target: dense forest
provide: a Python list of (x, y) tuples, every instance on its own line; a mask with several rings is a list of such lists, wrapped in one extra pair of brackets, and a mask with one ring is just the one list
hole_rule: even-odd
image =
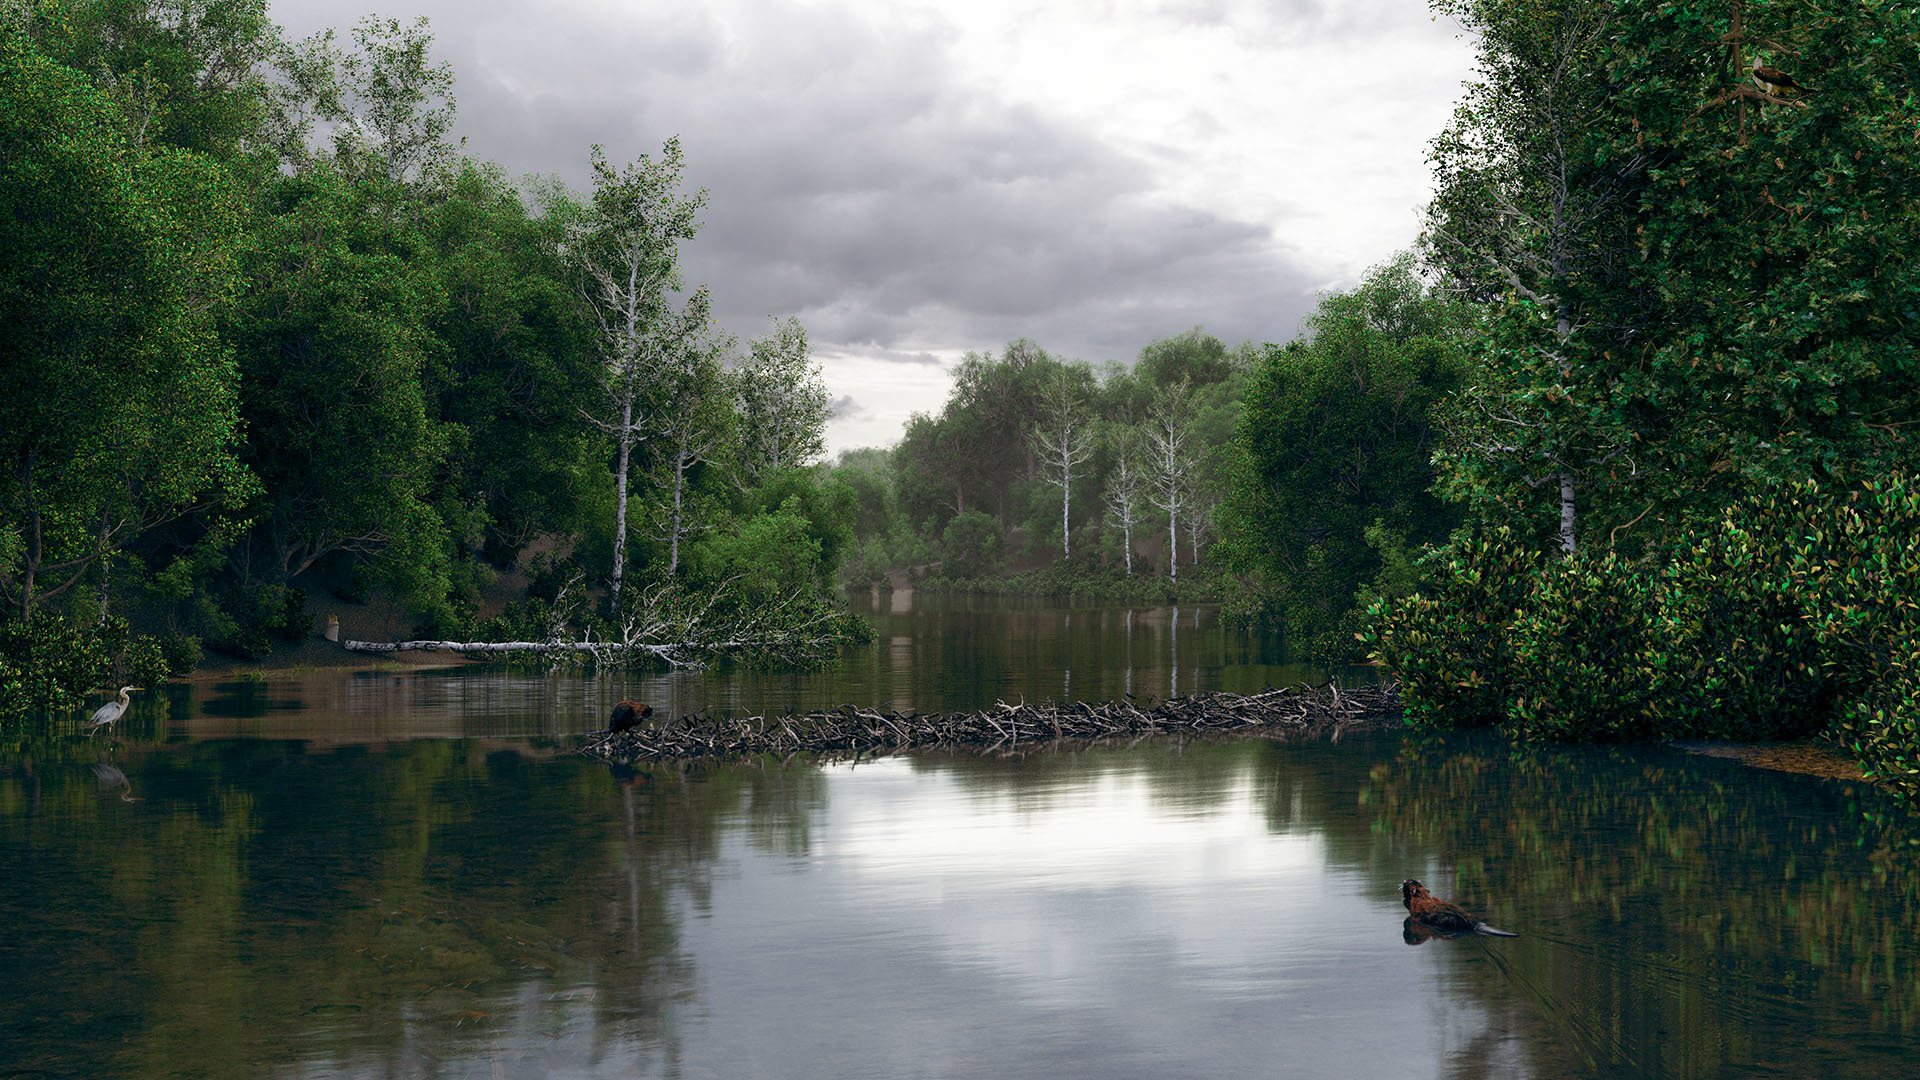
[[(707, 290), (681, 281), (676, 252), (699, 231), (704, 194), (685, 189), (680, 145), (623, 165), (592, 149), (592, 191), (514, 181), (450, 143), (453, 72), (431, 60), (427, 27), (369, 18), (350, 35), (291, 42), (248, 0), (38, 1), (6, 8), (0, 61), (0, 210), (8, 256), (0, 270), (0, 603), (0, 696), (9, 711), (65, 706), (106, 677), (142, 682), (195, 667), (203, 648), (247, 658), (312, 631), (311, 594), (396, 605), (420, 633), (466, 637), (561, 636), (682, 644), (723, 637), (802, 656), (833, 646), (852, 629), (826, 595), (845, 535), (845, 493), (817, 472), (828, 403), (803, 327), (786, 318), (743, 347), (712, 324)], [(526, 578), (516, 603), (477, 626), (483, 592), (509, 572)]]
[[(429, 633), (484, 639), (759, 640), (784, 659), (821, 657), (860, 628), (838, 614), (832, 591), (914, 580), (919, 587), (1216, 599), (1281, 628), (1298, 654), (1382, 663), (1399, 677), (1412, 721), (1567, 738), (1829, 733), (1885, 778), (1920, 778), (1920, 608), (1920, 266), (1920, 14), (1877, 0), (1716, 2), (1434, 0), (1475, 42), (1478, 72), (1429, 154), (1436, 188), (1417, 242), (1266, 344), (1230, 345), (1198, 329), (1146, 344), (1127, 362), (1061, 357), (1026, 339), (963, 359), (941, 411), (914, 416), (897, 445), (821, 460), (828, 403), (802, 327), (789, 318), (743, 347), (713, 326), (707, 290), (681, 280), (676, 253), (716, 208), (685, 187), (680, 143), (626, 164), (591, 149), (592, 191), (514, 181), (450, 143), (452, 73), (431, 61), (426, 28), (370, 19), (340, 40), (287, 41), (249, 0), (33, 0), (8, 6), (0, 62), (0, 201), (9, 257), (1, 271), (0, 694), (9, 709), (67, 707), (114, 672), (136, 679), (193, 666), (202, 648), (249, 656), (311, 631), (308, 595), (385, 599)], [(497, 614), (484, 601), (509, 581), (520, 590)]]

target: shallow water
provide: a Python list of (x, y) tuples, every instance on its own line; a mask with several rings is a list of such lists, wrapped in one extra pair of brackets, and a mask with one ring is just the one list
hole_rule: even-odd
[[(1517, 750), (1490, 739), (1360, 735), (1335, 744), (1262, 739), (1039, 748), (1011, 757), (932, 752), (868, 762), (663, 766), (619, 775), (571, 752), (574, 733), (619, 686), (467, 671), (454, 675), (336, 675), (197, 691), (112, 740), (42, 739), (0, 761), (0, 1075), (197, 1076), (1171, 1077), (1909, 1075), (1920, 1024), (1914, 832), (1870, 789), (1660, 750)], [(922, 694), (1017, 695), (1059, 675), (1010, 621), (967, 646), (993, 661)], [(1398, 883), (1414, 876), (1522, 937), (1404, 942)], [(647, 686), (748, 710), (834, 681), (817, 677)], [(1259, 642), (1246, 662), (1195, 656), (1189, 678), (1266, 683)], [(876, 663), (860, 677), (881, 688), (893, 669)], [(291, 740), (303, 717), (321, 738)]]

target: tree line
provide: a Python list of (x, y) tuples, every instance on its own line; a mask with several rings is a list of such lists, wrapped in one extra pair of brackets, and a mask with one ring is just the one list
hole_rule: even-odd
[[(193, 667), (203, 646), (243, 658), (309, 632), (308, 592), (390, 601), (426, 633), (558, 633), (717, 632), (729, 619), (779, 606), (832, 641), (850, 628), (825, 617), (850, 495), (818, 473), (828, 401), (803, 327), (789, 317), (744, 346), (714, 325), (708, 291), (682, 281), (678, 251), (698, 233), (705, 194), (687, 189), (679, 142), (625, 164), (592, 147), (589, 192), (549, 180), (515, 181), (453, 142), (452, 70), (431, 60), (427, 25), (368, 17), (349, 33), (291, 41), (268, 18), (263, 0), (25, 0), (0, 9), (0, 356), (0, 655), (0, 693), (11, 710), (71, 701), (116, 662), (130, 680)], [(528, 573), (530, 599), (476, 628), (482, 592), (502, 574)], [(128, 657), (122, 615), (154, 634)], [(66, 676), (47, 676), (48, 655), (85, 655)]]

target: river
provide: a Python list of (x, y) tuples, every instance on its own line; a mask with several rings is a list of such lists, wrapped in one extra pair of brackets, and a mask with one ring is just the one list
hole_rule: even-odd
[[(340, 671), (178, 687), (139, 701), (123, 732), (25, 740), (0, 757), (0, 1076), (1182, 1077), (1910, 1075), (1920, 1035), (1920, 834), (1890, 801), (1866, 786), (1766, 771), (1669, 749), (1514, 748), (1494, 738), (1370, 733), (1334, 742), (1261, 738), (1023, 748), (1017, 756), (932, 752), (876, 760), (665, 765), (618, 774), (571, 751), (619, 696), (642, 696), (670, 714), (816, 707), (850, 701), (926, 710), (1010, 700), (1257, 688), (1312, 676), (1277, 661), (1276, 642), (1221, 625), (1217, 612), (899, 599), (874, 610), (878, 641), (822, 673), (548, 677), (483, 668), (383, 673)], [(1521, 937), (1407, 942), (1398, 883), (1414, 876)]]

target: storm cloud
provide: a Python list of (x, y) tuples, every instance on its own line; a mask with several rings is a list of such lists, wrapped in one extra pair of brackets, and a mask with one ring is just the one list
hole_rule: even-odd
[[(1314, 187), (1288, 183), (1287, 161), (1313, 149), (1268, 120), (1295, 110), (1243, 100), (1268, 75), (1241, 69), (1265, 53), (1313, 56), (1359, 45), (1391, 19), (1427, 21), (1415, 0), (1347, 4), (1202, 2), (992, 9), (906, 4), (723, 2), (699, 5), (637, 5), (583, 0), (395, 0), (380, 15), (431, 18), (439, 55), (456, 69), (459, 125), (469, 152), (519, 173), (551, 173), (584, 188), (588, 146), (600, 143), (615, 161), (653, 152), (676, 133), (686, 148), (689, 182), (710, 192), (700, 236), (682, 249), (687, 280), (711, 285), (720, 322), (740, 336), (764, 334), (768, 316), (799, 315), (837, 396), (854, 389), (872, 405), (835, 419), (835, 444), (891, 440), (908, 409), (937, 408), (945, 379), (928, 377), (963, 352), (1028, 336), (1056, 353), (1092, 360), (1128, 359), (1146, 342), (1199, 324), (1230, 341), (1288, 339), (1317, 293), (1412, 240), (1420, 189), (1387, 193), (1404, 218), (1393, 239), (1346, 244)], [(274, 0), (270, 13), (295, 36), (349, 26), (369, 10), (316, 0)], [(1141, 64), (1189, 65), (1199, 73), (1185, 96), (1114, 76), (1115, 51), (1139, 50)], [(1427, 131), (1378, 130), (1329, 132), (1326, 145), (1364, 154), (1371, 140), (1386, 138), (1417, 163)], [(1374, 219), (1364, 178), (1344, 185), (1357, 213)], [(1451, 87), (1437, 110), (1427, 101), (1415, 125), (1435, 129)], [(1277, 156), (1261, 149), (1270, 135), (1296, 152)], [(1427, 26), (1410, 41), (1447, 40)]]

